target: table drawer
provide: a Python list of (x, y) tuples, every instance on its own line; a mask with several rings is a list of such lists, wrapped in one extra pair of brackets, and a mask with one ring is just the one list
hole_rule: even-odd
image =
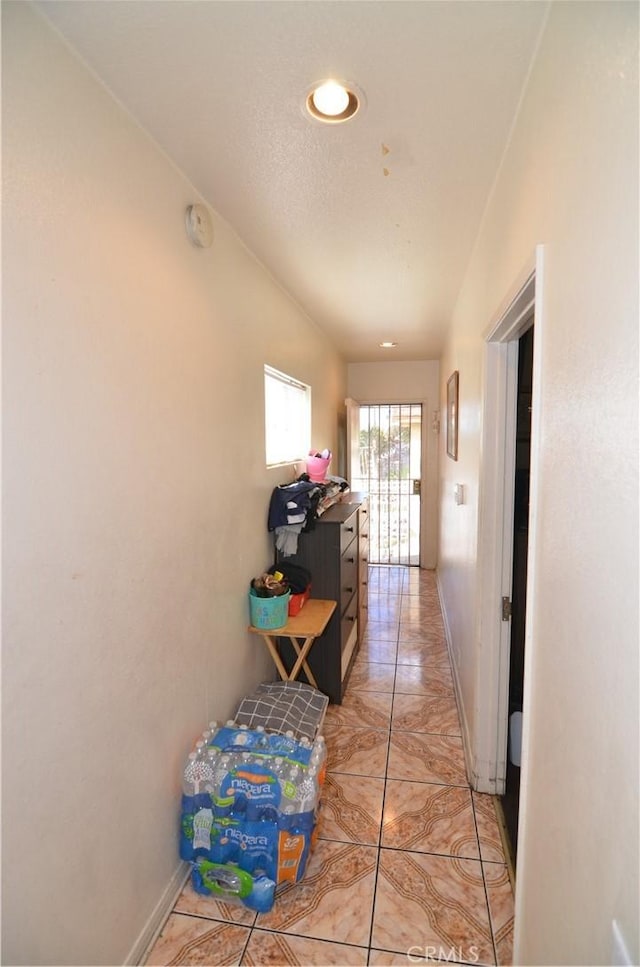
[(358, 532), (361, 540), (368, 540), (369, 536), (369, 517), (368, 508), (362, 506), (358, 512)]
[(358, 521), (356, 512), (354, 512), (345, 522), (340, 525), (340, 553), (343, 554), (357, 535), (357, 527)]
[(341, 561), (340, 580), (340, 609), (341, 613), (345, 612), (353, 595), (356, 592), (358, 584), (358, 562), (355, 556), (355, 551), (352, 555), (348, 553)]
[(368, 566), (369, 554), (369, 540), (364, 541), (360, 540), (359, 543), (358, 553), (359, 555), (359, 565), (360, 569), (366, 570)]
[(358, 627), (356, 623), (351, 626), (351, 633), (346, 642), (341, 655), (341, 677), (344, 682), (344, 680), (350, 665), (354, 654), (358, 647)]
[(341, 651), (343, 651), (349, 638), (353, 631), (354, 627), (357, 627), (358, 605), (358, 595), (354, 594), (351, 599), (341, 618)]

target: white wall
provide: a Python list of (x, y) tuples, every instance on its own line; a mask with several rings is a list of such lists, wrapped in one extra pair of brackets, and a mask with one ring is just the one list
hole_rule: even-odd
[[(629, 3), (553, 3), (520, 113), (458, 301), (442, 365), (441, 401), (450, 371), (460, 369), (460, 461), (456, 464), (442, 456), (440, 578), (468, 721), (473, 723), (484, 698), (477, 688), (484, 643), (477, 634), (477, 495), (482, 473), (481, 434), (483, 340), (486, 329), (539, 242), (545, 244), (542, 365), (537, 553), (531, 565), (537, 592), (528, 605), (532, 637), (528, 654), (524, 782), (517, 876), (516, 964), (611, 964), (611, 919), (619, 919), (635, 964), (639, 962), (638, 911), (638, 343), (638, 88), (637, 69), (638, 5)], [(458, 478), (467, 485), (469, 505), (455, 508), (451, 489)]]
[(420, 554), (422, 567), (435, 568), (437, 560), (438, 522), (438, 440), (432, 429), (433, 415), (439, 407), (439, 362), (434, 360), (417, 361), (369, 363), (350, 363), (347, 367), (348, 396), (359, 403), (385, 403), (414, 402), (423, 404), (421, 522)]
[(136, 945), (165, 890), (176, 888), (180, 765), (191, 743), (210, 718), (226, 718), (244, 693), (273, 670), (262, 644), (247, 633), (246, 593), (250, 579), (273, 560), (266, 522), (269, 493), (287, 474), (264, 469), (263, 363), (267, 362), (313, 385), (313, 439), (335, 449), (346, 386), (344, 365), (328, 343), (217, 216), (213, 248), (198, 251), (185, 239), (184, 209), (198, 198), (190, 185), (26, 3), (3, 4), (4, 592), (3, 713), (3, 962), (14, 964), (117, 964), (139, 951)]

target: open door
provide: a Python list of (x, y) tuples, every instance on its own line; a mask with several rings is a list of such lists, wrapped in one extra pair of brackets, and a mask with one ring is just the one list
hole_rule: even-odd
[(515, 462), (513, 494), (512, 574), (510, 608), (510, 642), (508, 704), (508, 734), (505, 788), (500, 800), (513, 859), (516, 859), (519, 810), (524, 680), (525, 632), (526, 628), (530, 485), (533, 354), (534, 340), (533, 314), (530, 315), (529, 328), (518, 338), (518, 371), (515, 440)]

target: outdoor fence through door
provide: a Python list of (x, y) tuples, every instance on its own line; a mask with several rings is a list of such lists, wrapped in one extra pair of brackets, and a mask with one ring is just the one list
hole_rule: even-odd
[(420, 513), (422, 410), (421, 404), (359, 404), (359, 473), (352, 474), (352, 490), (368, 492), (370, 500), (369, 534), (370, 538), (369, 561), (373, 564), (420, 565)]

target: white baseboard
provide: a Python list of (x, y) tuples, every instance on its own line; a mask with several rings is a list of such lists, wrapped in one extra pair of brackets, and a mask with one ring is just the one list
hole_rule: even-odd
[(190, 871), (190, 865), (182, 861), (174, 872), (171, 878), (143, 929), (134, 943), (125, 960), (125, 967), (136, 967), (136, 965), (143, 964), (151, 948), (155, 942), (164, 924), (184, 886)]
[(438, 571), (436, 571), (436, 577), (437, 587), (444, 627), (454, 686), (454, 690), (462, 732), (462, 740), (467, 776), (472, 788), (477, 789), (477, 776), (470, 732), (459, 679), (457, 665), (455, 660), (452, 639)]

